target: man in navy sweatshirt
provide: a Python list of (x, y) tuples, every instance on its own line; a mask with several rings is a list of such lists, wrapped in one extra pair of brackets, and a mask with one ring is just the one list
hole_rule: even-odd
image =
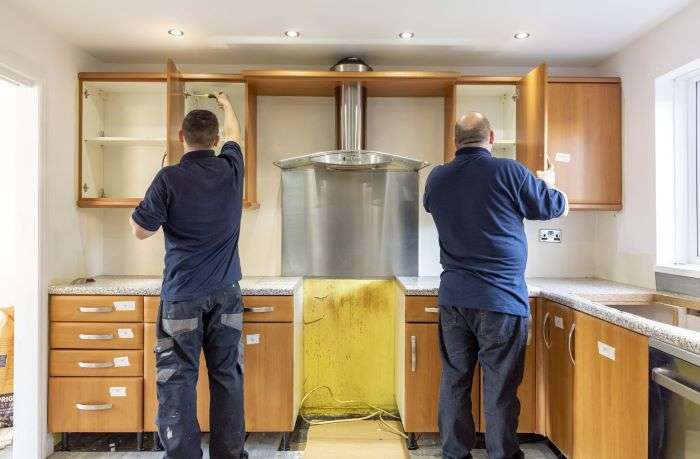
[(481, 113), (471, 112), (459, 119), (455, 128), (456, 156), (451, 162), (435, 167), (427, 179), (424, 196), (424, 210), (431, 213), (438, 231), (442, 272), (439, 290), (442, 373), (439, 404), (439, 423), (444, 459), (469, 459), (475, 443), (475, 429), (470, 398), (474, 369), (478, 359), (483, 373), (483, 393), (487, 426), (486, 445), (490, 459), (524, 458), (516, 434), (520, 405), (516, 392), (523, 378), (525, 350), (528, 337), (529, 308), (527, 287), (524, 276), (527, 259), (527, 244), (523, 220), (547, 220), (568, 214), (567, 196), (537, 178), (523, 165), (514, 160), (492, 157), (491, 152), (495, 136), (488, 119)]

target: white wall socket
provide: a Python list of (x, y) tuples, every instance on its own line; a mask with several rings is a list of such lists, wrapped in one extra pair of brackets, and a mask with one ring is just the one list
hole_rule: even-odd
[(539, 241), (547, 243), (562, 243), (562, 229), (539, 229)]

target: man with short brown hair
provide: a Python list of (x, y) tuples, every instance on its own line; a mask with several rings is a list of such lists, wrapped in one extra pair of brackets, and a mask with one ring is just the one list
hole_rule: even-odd
[(157, 420), (159, 435), (168, 459), (192, 459), (202, 457), (200, 431), (196, 416), (196, 386), (199, 369), (199, 357), (203, 347), (207, 365), (211, 394), (210, 415), (211, 433), (209, 451), (211, 459), (237, 459), (248, 456), (243, 449), (245, 437), (243, 410), (243, 379), (241, 338), (243, 305), (238, 282), (241, 278), (238, 245), (242, 207), (244, 167), (240, 145), (240, 131), (235, 113), (226, 95), (221, 93), (216, 96), (225, 116), (223, 147), (217, 157), (213, 148), (220, 142), (218, 121), (214, 113), (204, 110), (193, 110), (185, 117), (179, 134), (186, 151), (179, 164), (167, 166), (158, 173), (130, 220), (134, 235), (141, 240), (150, 237), (162, 226), (164, 232), (166, 249), (160, 309), (157, 322), (156, 375), (159, 406)]

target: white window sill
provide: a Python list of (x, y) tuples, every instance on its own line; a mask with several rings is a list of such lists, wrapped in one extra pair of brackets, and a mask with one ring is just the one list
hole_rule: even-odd
[(675, 264), (673, 265), (656, 265), (655, 271), (661, 273), (700, 279), (700, 265), (690, 264)]

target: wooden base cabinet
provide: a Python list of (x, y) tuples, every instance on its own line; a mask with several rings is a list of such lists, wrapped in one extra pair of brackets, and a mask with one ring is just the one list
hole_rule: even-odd
[[(397, 294), (396, 363), (396, 392), (397, 404), (405, 432), (438, 432), (438, 406), (441, 371), (441, 360), (439, 348), (437, 297), (404, 296), (400, 290)], [(477, 365), (472, 386), (472, 414), (477, 430), (480, 424), (480, 373)]]
[(545, 434), (556, 447), (567, 457), (572, 457), (573, 449), (573, 399), (574, 367), (572, 354), (573, 350), (571, 340), (573, 338), (574, 316), (572, 309), (550, 301), (544, 300), (541, 304), (543, 310), (540, 337), (544, 342), (542, 360), (545, 376), (543, 380), (545, 397)]
[[(244, 369), (244, 393), (246, 432), (293, 432), (300, 405), (303, 387), (302, 371), (303, 365), (303, 342), (302, 295), (299, 291), (295, 296), (252, 296), (244, 298), (245, 309), (242, 338)], [(144, 431), (155, 431), (157, 404), (155, 376), (155, 357), (153, 351), (155, 344), (155, 324), (159, 302), (158, 297), (146, 297), (144, 316), (154, 322), (145, 325), (144, 392)], [(201, 431), (208, 431), (210, 427), (209, 418), (210, 399), (206, 363), (202, 354), (200, 358), (200, 368), (197, 389), (197, 415)]]
[(648, 455), (648, 380), (649, 376), (648, 339), (644, 336), (577, 311), (573, 313), (575, 321), (575, 339), (574, 406), (573, 420), (574, 428), (574, 454), (575, 458), (620, 459), (645, 459)]

